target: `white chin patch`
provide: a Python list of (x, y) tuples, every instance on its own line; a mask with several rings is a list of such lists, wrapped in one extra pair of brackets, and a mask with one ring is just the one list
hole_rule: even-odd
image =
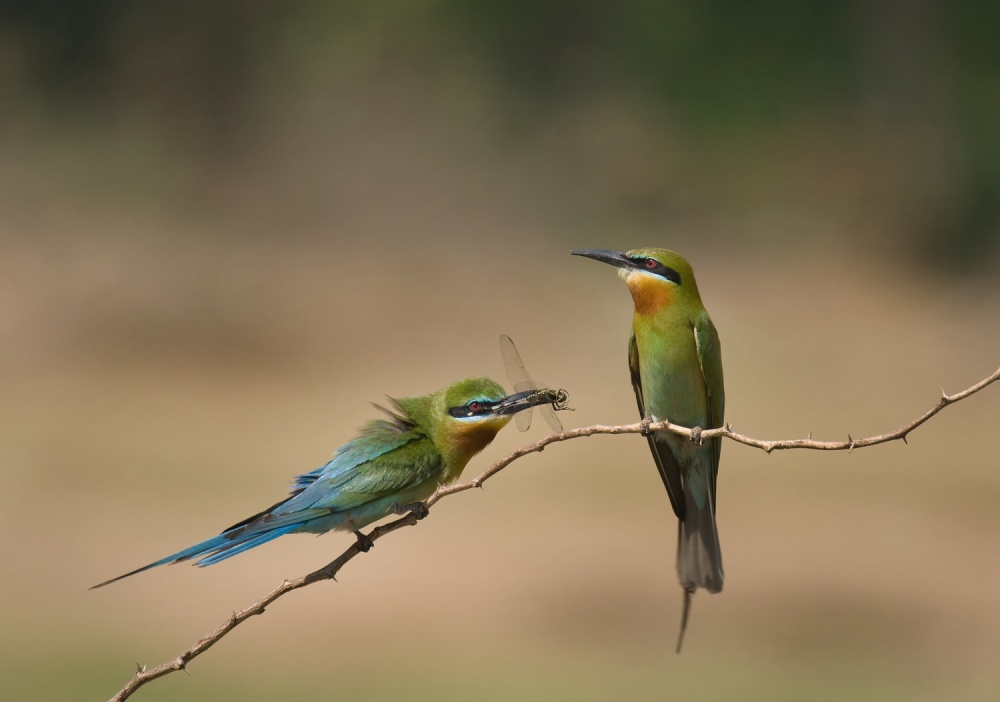
[(480, 415), (452, 418), (465, 425), (474, 425), (492, 422), (507, 418), (499, 415), (492, 414), (488, 415)]
[(631, 269), (619, 268), (619, 276), (627, 283), (631, 280), (639, 281), (642, 280), (653, 280), (671, 282), (660, 276), (655, 274), (641, 269)]

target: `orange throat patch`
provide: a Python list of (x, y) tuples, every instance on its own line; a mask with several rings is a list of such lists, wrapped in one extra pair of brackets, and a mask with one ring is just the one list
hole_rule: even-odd
[(499, 418), (490, 421), (471, 423), (469, 425), (460, 427), (454, 434), (457, 444), (461, 453), (468, 458), (470, 458), (484, 449), (495, 438), (497, 434), (508, 422), (510, 418)]
[(672, 303), (675, 295), (674, 287), (670, 282), (651, 274), (640, 272), (631, 272), (624, 278), (633, 298), (636, 314), (642, 316), (653, 315)]

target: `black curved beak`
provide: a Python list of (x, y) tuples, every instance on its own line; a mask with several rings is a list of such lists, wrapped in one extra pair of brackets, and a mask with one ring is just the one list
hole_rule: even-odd
[(572, 255), (582, 256), (606, 263), (619, 268), (635, 268), (636, 264), (625, 256), (623, 252), (607, 250), (571, 250)]

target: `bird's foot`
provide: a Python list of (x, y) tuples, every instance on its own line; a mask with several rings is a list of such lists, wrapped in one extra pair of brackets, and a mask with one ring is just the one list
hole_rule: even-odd
[(699, 426), (696, 426), (691, 429), (691, 433), (690, 440), (695, 443), (699, 445), (703, 444), (702, 436), (703, 428)]
[(367, 553), (374, 545), (373, 541), (365, 534), (360, 531), (354, 531), (357, 541), (355, 546), (360, 552)]
[(421, 520), (429, 515), (429, 510), (424, 502), (417, 502), (405, 505), (396, 505), (394, 512), (397, 514), (402, 515), (406, 513), (412, 513), (417, 520)]
[(646, 417), (640, 421), (640, 433), (642, 436), (649, 437), (652, 433), (650, 427), (654, 421), (652, 417)]

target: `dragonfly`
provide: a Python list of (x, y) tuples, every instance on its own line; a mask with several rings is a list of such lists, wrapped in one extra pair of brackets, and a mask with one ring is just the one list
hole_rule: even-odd
[[(544, 395), (548, 400), (548, 404), (541, 404), (537, 406), (544, 419), (554, 431), (561, 432), (563, 427), (555, 412), (559, 410), (569, 410), (568, 403), (568, 393), (563, 389), (555, 390), (547, 388), (540, 388), (530, 377), (512, 339), (506, 335), (500, 335), (500, 342), (501, 353), (508, 378), (516, 392), (529, 394), (533, 396)], [(532, 410), (528, 409), (515, 415), (516, 425), (520, 431), (525, 431), (530, 427)]]

